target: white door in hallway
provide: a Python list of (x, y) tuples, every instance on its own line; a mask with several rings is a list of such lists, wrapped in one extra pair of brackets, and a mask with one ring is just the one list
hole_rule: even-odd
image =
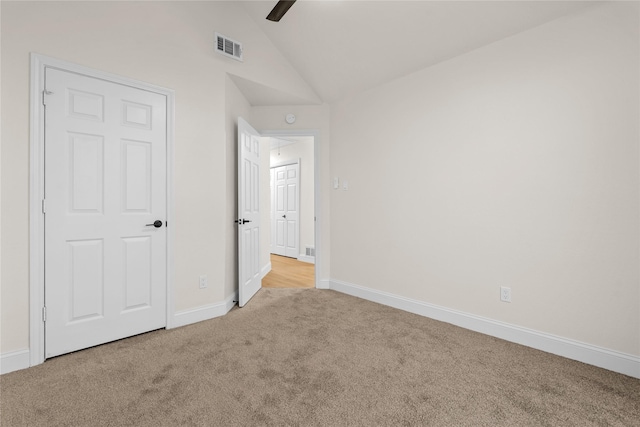
[(258, 291), (261, 287), (261, 277), (259, 257), (260, 240), (260, 135), (248, 122), (238, 117), (238, 218), (237, 222), (238, 232), (239, 283), (238, 288), (239, 307), (243, 307)]
[(274, 240), (272, 253), (279, 255), (296, 258), (299, 256), (299, 194), (300, 190), (299, 177), (299, 162), (294, 164), (285, 165), (272, 168), (274, 185), (272, 204), (272, 214), (273, 218), (272, 223), (272, 233)]
[(166, 226), (167, 198), (166, 167), (167, 124), (167, 99), (165, 95), (53, 68), (46, 68), (45, 123), (45, 200), (42, 205), (45, 215), (45, 357), (51, 357), (160, 328), (166, 326), (167, 245)]

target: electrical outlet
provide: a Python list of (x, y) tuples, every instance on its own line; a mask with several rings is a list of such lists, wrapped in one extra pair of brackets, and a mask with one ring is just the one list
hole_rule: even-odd
[(205, 275), (200, 275), (199, 278), (199, 288), (203, 289), (206, 288), (207, 288), (207, 276)]
[(511, 302), (511, 288), (507, 287), (501, 287), (500, 290), (500, 297), (501, 301), (506, 302)]

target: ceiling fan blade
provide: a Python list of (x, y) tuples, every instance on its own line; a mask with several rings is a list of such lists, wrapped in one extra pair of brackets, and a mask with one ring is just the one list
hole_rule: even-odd
[(295, 2), (297, 0), (292, 0), (288, 1), (284, 0), (280, 0), (272, 10), (266, 18), (271, 21), (278, 22), (282, 18)]

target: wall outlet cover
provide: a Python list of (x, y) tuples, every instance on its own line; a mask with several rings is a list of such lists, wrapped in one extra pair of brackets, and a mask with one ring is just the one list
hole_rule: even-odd
[(511, 302), (511, 288), (507, 287), (501, 287), (500, 290), (500, 297), (501, 301), (506, 302)]

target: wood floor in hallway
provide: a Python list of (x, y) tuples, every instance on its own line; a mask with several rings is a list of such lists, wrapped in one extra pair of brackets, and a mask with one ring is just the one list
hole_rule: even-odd
[(314, 271), (314, 264), (298, 261), (297, 259), (271, 254), (271, 271), (262, 279), (262, 287), (269, 288), (312, 288), (315, 286)]

